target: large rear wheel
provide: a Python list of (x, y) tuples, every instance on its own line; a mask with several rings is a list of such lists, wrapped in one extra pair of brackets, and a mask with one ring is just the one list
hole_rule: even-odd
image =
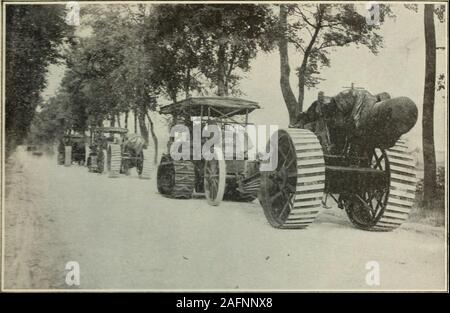
[(114, 178), (119, 177), (121, 168), (122, 157), (121, 152), (121, 148), (119, 144), (111, 144), (108, 146), (107, 155), (107, 169), (109, 177)]
[(387, 150), (375, 149), (370, 156), (370, 164), (373, 169), (379, 170), (385, 172), (385, 184), (364, 190), (346, 197), (341, 201), (351, 222), (357, 227), (365, 230), (382, 231), (390, 231), (400, 226), (407, 218), (414, 203), (416, 184), (415, 162), (408, 150), (406, 142), (400, 140), (395, 146)]
[[(325, 185), (325, 168), (322, 148), (316, 136), (308, 130), (302, 129), (281, 129), (273, 134), (269, 143), (271, 147), (270, 151), (272, 160), (277, 160), (276, 167), (273, 171), (261, 171), (261, 186), (259, 199), (263, 207), (266, 218), (273, 227), (293, 229), (305, 228), (313, 222), (321, 210), (321, 202)], [(274, 145), (274, 139), (278, 139), (278, 145)]]

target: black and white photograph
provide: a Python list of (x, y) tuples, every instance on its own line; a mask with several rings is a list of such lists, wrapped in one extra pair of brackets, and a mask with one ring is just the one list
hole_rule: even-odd
[[(36, 292), (382, 292), (448, 292), (448, 2), (387, 1), (2, 1), (1, 28), (2, 83), (1, 140), (1, 291), (11, 293)], [(272, 298), (238, 298), (216, 303), (186, 298), (178, 300), (175, 307), (205, 310), (224, 305), (239, 308), (272, 307)]]

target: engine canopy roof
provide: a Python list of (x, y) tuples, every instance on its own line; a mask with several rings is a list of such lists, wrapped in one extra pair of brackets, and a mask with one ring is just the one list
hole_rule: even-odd
[(238, 98), (228, 97), (192, 97), (161, 107), (160, 112), (162, 114), (168, 114), (172, 115), (187, 114), (191, 116), (209, 115), (213, 117), (243, 115), (251, 112), (256, 109), (260, 108), (256, 101), (255, 102)]

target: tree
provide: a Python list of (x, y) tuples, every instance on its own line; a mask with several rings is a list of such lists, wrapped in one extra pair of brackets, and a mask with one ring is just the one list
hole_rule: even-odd
[[(231, 5), (203, 4), (193, 5), (157, 5), (154, 10), (155, 19), (150, 22), (147, 42), (158, 46), (168, 58), (159, 60), (166, 63), (162, 68), (169, 68), (173, 70), (162, 72), (174, 75), (176, 79), (167, 80), (165, 89), (172, 90), (172, 99), (178, 89), (186, 91), (186, 86), (195, 89), (207, 90), (216, 89), (215, 93), (220, 96), (239, 93), (237, 85), (241, 77), (237, 71), (246, 72), (250, 69), (250, 62), (260, 50), (267, 51), (272, 47), (269, 40), (273, 25), (272, 14), (269, 7), (264, 5), (229, 4)], [(167, 82), (173, 83), (172, 88), (168, 88)], [(206, 78), (206, 84), (201, 84)], [(192, 73), (197, 74), (194, 78)]]
[(180, 9), (178, 5), (156, 5), (146, 20), (143, 32), (145, 53), (150, 59), (152, 66), (153, 81), (159, 82), (159, 89), (165, 97), (175, 102), (182, 95), (187, 98), (194, 92), (201, 93), (204, 89), (199, 69), (198, 71), (199, 62), (198, 49), (195, 35), (184, 27), (186, 21), (192, 13), (189, 6), (183, 6), (184, 9)]
[[(148, 15), (148, 6), (142, 5), (127, 6), (118, 5), (109, 7), (101, 6), (91, 6), (85, 7), (83, 12), (86, 22), (91, 28), (91, 35), (85, 38), (80, 38), (67, 55), (67, 69), (63, 84), (63, 91), (69, 93), (73, 100), (72, 109), (80, 110), (79, 115), (86, 114), (89, 126), (93, 127), (102, 126), (104, 120), (109, 120), (111, 126), (120, 125), (120, 115), (125, 114), (127, 127), (127, 116), (130, 111), (135, 113), (136, 122), (135, 127), (139, 126), (140, 133), (149, 144), (149, 131), (145, 120), (149, 121), (155, 152), (155, 163), (157, 156), (158, 142), (153, 126), (153, 122), (148, 112), (156, 109), (156, 97), (159, 93), (158, 86), (154, 80), (152, 60), (146, 53), (141, 35), (145, 26), (144, 22)], [(84, 105), (80, 105), (79, 100), (83, 99)]]
[[(330, 66), (330, 51), (338, 47), (346, 47), (352, 44), (365, 46), (375, 55), (382, 46), (382, 36), (376, 32), (380, 27), (378, 23), (368, 24), (365, 16), (358, 13), (355, 4), (296, 4), (292, 5), (282, 4), (280, 9), (278, 26), (281, 38), (278, 43), (280, 56), (281, 72), (280, 84), (283, 95), (290, 117), (290, 124), (295, 123), (298, 113), (303, 112), (303, 105), (305, 88), (315, 87), (323, 78), (319, 77), (321, 68)], [(297, 72), (298, 82), (298, 98), (294, 102), (294, 95), (289, 82), (290, 69), (288, 62), (288, 43), (292, 43), (302, 56)], [(388, 6), (379, 5), (380, 23), (387, 16), (393, 16)]]
[(65, 23), (64, 18), (66, 13), (63, 5), (20, 5), (8, 4), (6, 8), (6, 57), (5, 98), (6, 124), (7, 152), (26, 137), (37, 106), (41, 102), (40, 93), (46, 86), (46, 76), (48, 65), (57, 63), (61, 57), (60, 49), (61, 44), (70, 40), (73, 29)]
[(65, 93), (59, 93), (56, 97), (52, 97), (43, 103), (40, 104), (40, 110), (35, 114), (31, 124), (29, 134), (27, 139), (36, 144), (52, 144), (63, 136), (68, 130), (72, 129), (74, 121), (71, 114), (71, 110), (68, 110), (70, 101), (69, 99), (69, 95)]
[(207, 4), (194, 8), (195, 12), (194, 18), (195, 22), (192, 27), (192, 31), (200, 35), (202, 45), (201, 50), (200, 67), (201, 71), (210, 82), (217, 87), (216, 95), (223, 96), (239, 93), (237, 85), (241, 77), (237, 72), (241, 71), (245, 73), (250, 70), (250, 61), (256, 57), (258, 51), (268, 51), (272, 48), (271, 40), (273, 25), (272, 13), (269, 7), (265, 5), (211, 5)]
[(425, 80), (424, 87), (423, 110), (422, 126), (423, 130), (423, 146), (424, 168), (424, 195), (423, 199), (425, 207), (430, 207), (434, 201), (436, 193), (436, 160), (434, 140), (434, 109), (436, 82), (436, 43), (434, 19), (434, 4), (425, 4), (424, 13), (425, 56)]
[[(425, 72), (424, 91), (423, 106), (422, 129), (423, 158), (424, 160), (423, 206), (429, 209), (433, 207), (437, 189), (437, 178), (436, 159), (434, 139), (434, 114), (435, 92), (445, 89), (445, 75), (441, 73), (437, 76), (436, 69), (436, 39), (434, 17), (435, 15), (441, 23), (445, 21), (445, 5), (440, 5), (436, 7), (432, 4), (424, 4), (424, 25), (425, 47)], [(419, 8), (417, 4), (404, 5), (405, 7), (417, 13)]]
[(280, 37), (278, 44), (280, 60), (280, 84), (282, 93), (286, 106), (288, 110), (290, 123), (292, 125), (296, 123), (297, 116), (299, 112), (298, 104), (295, 96), (290, 85), (290, 70), (288, 48), (288, 25), (287, 21), (288, 11), (288, 7), (285, 5), (280, 5), (279, 17)]
[(70, 122), (66, 124), (66, 128), (61, 134), (71, 129), (71, 130), (83, 133), (88, 129), (89, 121), (89, 117), (87, 113), (87, 106), (89, 101), (86, 97), (82, 90), (83, 86), (83, 81), (72, 72), (68, 71), (61, 82), (60, 92), (56, 94), (55, 101), (60, 105), (60, 109), (68, 113), (66, 116)]

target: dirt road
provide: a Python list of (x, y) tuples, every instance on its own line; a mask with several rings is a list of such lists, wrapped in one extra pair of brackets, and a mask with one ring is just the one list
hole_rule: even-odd
[[(443, 228), (407, 223), (400, 229), (390, 233), (365, 232), (354, 228), (338, 208), (323, 212), (316, 223), (305, 230), (276, 230), (269, 226), (257, 201), (250, 204), (225, 202), (217, 207), (208, 206), (204, 199), (180, 200), (166, 199), (156, 192), (155, 180), (141, 180), (135, 175), (111, 179), (104, 175), (88, 173), (86, 168), (56, 166), (56, 159), (46, 156), (36, 157), (20, 148), (8, 163), (6, 172), (5, 249), (5, 289), (77, 288), (82, 289), (232, 289), (256, 290), (401, 289), (445, 289), (445, 238)], [(66, 286), (66, 263), (70, 261), (77, 261), (80, 267), (80, 286)], [(371, 261), (379, 262), (380, 286), (369, 286), (366, 282), (366, 264)]]

